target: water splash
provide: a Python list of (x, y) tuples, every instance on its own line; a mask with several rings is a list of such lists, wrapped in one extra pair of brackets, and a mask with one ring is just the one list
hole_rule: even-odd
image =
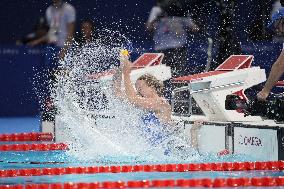
[[(88, 79), (87, 74), (98, 73), (118, 65), (118, 59), (120, 50), (129, 47), (130, 41), (124, 36), (116, 32), (106, 31), (101, 34), (99, 39), (80, 47), (75, 45), (60, 64), (61, 73), (57, 75), (57, 82), (53, 90), (53, 95), (60, 119), (60, 128), (64, 142), (68, 142), (71, 148), (68, 153), (78, 159), (85, 160), (114, 158), (122, 161), (126, 158), (134, 159), (138, 161), (170, 160), (178, 160), (185, 157), (189, 160), (195, 160), (200, 156), (194, 156), (190, 146), (186, 146), (181, 137), (174, 136), (169, 139), (163, 144), (155, 146), (150, 145), (147, 138), (141, 134), (141, 116), (144, 112), (129, 104), (125, 101), (122, 101), (115, 98), (112, 92), (112, 82), (102, 82)], [(183, 146), (181, 151), (177, 149), (178, 153), (183, 152), (182, 156), (176, 156), (176, 152), (171, 155), (165, 155), (165, 147), (171, 145), (169, 141), (179, 146)]]

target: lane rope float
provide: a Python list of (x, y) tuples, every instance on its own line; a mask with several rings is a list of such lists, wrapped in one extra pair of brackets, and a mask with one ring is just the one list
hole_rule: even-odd
[(7, 177), (30, 176), (57, 175), (72, 174), (87, 174), (110, 173), (118, 173), (141, 172), (183, 172), (206, 171), (241, 171), (264, 170), (273, 170), (275, 171), (284, 170), (284, 161), (271, 161), (267, 162), (235, 162), (213, 163), (200, 163), (196, 164), (192, 163), (188, 164), (167, 164), (145, 165), (133, 165), (101, 166), (79, 167), (63, 167), (41, 168), (17, 169), (6, 169), (0, 170), (0, 177)]
[(0, 189), (94, 189), (105, 188), (109, 189), (118, 188), (158, 188), (162, 187), (166, 188), (179, 187), (258, 187), (263, 186), (267, 187), (269, 186), (271, 187), (284, 186), (284, 177), (253, 177), (251, 178), (245, 177), (243, 178), (218, 178), (212, 179), (208, 178), (190, 179), (174, 179), (152, 180), (142, 180), (120, 181), (113, 181), (100, 182), (84, 183), (86, 182), (76, 183), (71, 182), (65, 183), (39, 184), (14, 185), (0, 185)]
[(67, 144), (61, 143), (50, 143), (52, 144), (46, 143), (42, 143), (38, 144), (34, 143), (35, 144), (6, 144), (0, 145), (0, 151), (46, 151), (63, 150), (68, 150), (68, 148)]
[(47, 133), (49, 132), (40, 133), (32, 132), (30, 133), (22, 133), (4, 134), (0, 134), (0, 141), (6, 141), (4, 142), (11, 141), (53, 141), (54, 136), (53, 135), (52, 133)]

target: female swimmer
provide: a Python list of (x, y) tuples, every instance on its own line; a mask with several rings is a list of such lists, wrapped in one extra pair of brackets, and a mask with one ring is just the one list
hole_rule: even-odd
[[(129, 60), (125, 60), (120, 67), (121, 68), (117, 70), (113, 80), (114, 94), (118, 97), (122, 99), (126, 99), (132, 104), (146, 112), (144, 116), (142, 116), (142, 120), (144, 124), (143, 130), (152, 145), (157, 145), (163, 143), (165, 140), (167, 144), (177, 143), (175, 141), (166, 141), (171, 135), (177, 131), (176, 123), (171, 120), (171, 107), (167, 100), (163, 96), (163, 83), (155, 78), (154, 76), (147, 74), (140, 76), (135, 83), (136, 92), (132, 85), (130, 75), (132, 64)], [(192, 127), (191, 132), (191, 146), (197, 149), (197, 138), (196, 133), (198, 129), (202, 124), (198, 123)], [(122, 73), (124, 80), (125, 93), (122, 92), (121, 86), (122, 78)], [(165, 154), (167, 154), (169, 150), (166, 150)], [(178, 148), (182, 148), (179, 145)]]

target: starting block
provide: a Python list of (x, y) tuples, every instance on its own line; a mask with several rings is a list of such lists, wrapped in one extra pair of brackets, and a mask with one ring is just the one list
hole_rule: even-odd
[[(164, 81), (171, 78), (171, 68), (161, 63), (164, 57), (164, 53), (143, 53), (138, 59), (133, 62), (132, 70), (130, 76), (132, 81), (134, 82), (142, 75), (146, 74), (150, 74), (154, 76), (159, 80)], [(88, 76), (89, 79), (93, 80), (106, 81), (110, 81), (115, 73), (115, 72), (114, 68), (110, 70), (105, 72), (93, 74)]]
[(232, 55), (213, 71), (176, 78), (172, 81), (175, 83), (181, 83), (185, 84), (185, 86), (178, 88), (173, 91), (174, 94), (183, 91), (189, 91), (190, 94), (195, 100), (198, 105), (202, 110), (206, 117), (210, 121), (258, 121), (263, 120), (258, 116), (249, 116), (245, 117), (243, 113), (238, 112), (235, 110), (225, 110), (225, 102), (226, 96), (231, 94), (235, 94), (239, 96), (243, 99), (247, 99), (243, 91), (266, 80), (265, 70), (258, 67), (250, 67), (253, 60), (253, 55)]
[[(264, 119), (258, 116), (250, 116), (244, 117), (244, 114), (233, 110), (225, 110), (225, 102), (227, 95), (235, 94), (239, 96), (243, 99), (247, 99), (243, 91), (252, 86), (260, 83), (266, 80), (265, 70), (258, 67), (250, 67), (254, 57), (250, 55), (232, 55), (214, 71), (197, 74), (183, 77), (175, 78), (174, 82), (183, 86), (174, 90), (174, 94), (183, 91), (188, 92), (195, 100), (198, 105), (206, 116), (196, 115), (175, 118), (179, 120), (184, 120), (184, 132), (190, 136), (191, 129), (195, 120), (204, 120), (205, 122), (198, 132), (198, 149), (201, 154), (211, 153), (216, 154), (225, 150), (230, 154), (241, 154), (262, 161), (276, 161), (284, 159), (284, 124), (280, 122), (275, 122), (274, 120)], [(280, 81), (275, 85), (278, 87), (284, 87), (284, 82)]]

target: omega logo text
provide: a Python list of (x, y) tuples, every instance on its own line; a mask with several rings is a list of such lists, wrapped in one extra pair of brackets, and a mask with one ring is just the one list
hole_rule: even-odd
[(245, 136), (239, 135), (239, 144), (249, 146), (263, 146), (262, 143), (261, 139), (258, 137), (254, 136), (250, 137), (252, 136)]

